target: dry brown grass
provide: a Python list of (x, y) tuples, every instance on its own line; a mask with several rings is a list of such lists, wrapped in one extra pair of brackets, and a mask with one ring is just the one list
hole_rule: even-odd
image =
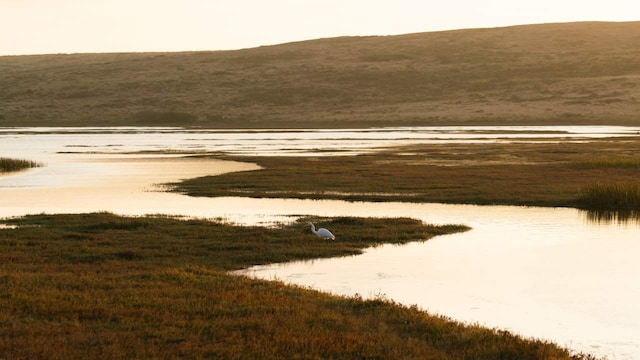
[(637, 124), (637, 115), (640, 111), (640, 62), (640, 22), (624, 23), (584, 23), (552, 24), (437, 32), (384, 37), (348, 37), (310, 41), (235, 51), (181, 53), (91, 54), (0, 57), (0, 125), (168, 125), (227, 127), (325, 127), (478, 124), (575, 124), (598, 123)]

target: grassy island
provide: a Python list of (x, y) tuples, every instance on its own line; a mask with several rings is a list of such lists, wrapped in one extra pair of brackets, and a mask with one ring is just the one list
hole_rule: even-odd
[(0, 157), (0, 173), (4, 173), (18, 171), (41, 166), (41, 164), (33, 161), (20, 159), (16, 159)]
[(414, 307), (409, 308), (381, 299), (341, 298), (276, 282), (255, 280), (227, 274), (229, 270), (260, 264), (300, 259), (357, 254), (362, 248), (386, 242), (424, 241), (432, 236), (466, 230), (460, 226), (429, 226), (412, 219), (373, 219), (351, 218), (313, 219), (341, 234), (351, 234), (334, 243), (315, 238), (304, 224), (305, 219), (275, 228), (243, 227), (201, 220), (186, 221), (163, 217), (126, 218), (104, 213), (76, 215), (40, 215), (2, 221), (18, 227), (0, 230), (0, 284), (2, 288), (0, 324), (0, 358), (92, 358), (181, 358), (274, 359), (278, 358), (393, 359), (576, 359), (589, 357), (576, 355), (547, 342), (525, 339), (507, 332), (460, 324), (444, 317), (432, 316)]
[(254, 162), (262, 166), (260, 170), (191, 179), (174, 185), (174, 190), (194, 196), (235, 196), (337, 199), (356, 201), (391, 201), (542, 206), (573, 207), (590, 210), (640, 210), (640, 141), (634, 138), (610, 138), (585, 142), (556, 142), (534, 141), (518, 143), (427, 144), (385, 149), (377, 152), (355, 156), (279, 157), (235, 157), (234, 160)]

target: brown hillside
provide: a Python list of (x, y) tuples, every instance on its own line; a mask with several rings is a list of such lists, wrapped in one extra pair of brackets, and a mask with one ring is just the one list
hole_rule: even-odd
[(640, 22), (614, 23), (587, 22), (537, 25), (424, 33), (382, 37), (347, 37), (316, 40), (234, 51), (165, 53), (89, 54), (0, 57), (0, 126), (15, 125), (172, 125), (230, 127), (327, 127), (482, 124), (640, 124)]

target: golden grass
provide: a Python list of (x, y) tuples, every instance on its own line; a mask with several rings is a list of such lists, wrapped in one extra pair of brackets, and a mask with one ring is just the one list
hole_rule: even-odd
[(638, 39), (640, 35), (640, 23), (591, 23), (550, 24), (425, 33), (383, 37), (347, 37), (309, 41), (234, 51), (166, 53), (89, 54), (0, 57), (0, 125), (175, 125), (243, 128), (304, 127), (329, 127), (478, 124), (637, 124), (640, 69)]
[(570, 359), (567, 351), (547, 342), (524, 339), (506, 332), (464, 325), (381, 299), (339, 298), (300, 288), (228, 275), (226, 271), (254, 264), (322, 256), (332, 256), (357, 253), (364, 247), (391, 240), (401, 242), (426, 239), (436, 234), (465, 230), (460, 227), (433, 227), (408, 219), (320, 219), (320, 223), (340, 234), (351, 234), (336, 243), (319, 240), (310, 233), (303, 220), (292, 225), (276, 228), (238, 227), (200, 220), (182, 221), (169, 218), (124, 218), (103, 214), (35, 216), (4, 221), (20, 227), (0, 230), (0, 307), (0, 358), (61, 358), (100, 358), (167, 359), (171, 358), (270, 359), (292, 358), (375, 359)]

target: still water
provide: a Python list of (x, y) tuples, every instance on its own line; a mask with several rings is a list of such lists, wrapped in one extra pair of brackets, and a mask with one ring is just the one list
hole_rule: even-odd
[[(458, 320), (511, 330), (522, 335), (548, 339), (575, 350), (615, 359), (640, 359), (640, 262), (640, 227), (636, 222), (620, 223), (592, 222), (585, 213), (576, 210), (527, 207), (484, 206), (235, 198), (194, 198), (163, 192), (160, 184), (198, 176), (257, 169), (257, 165), (213, 159), (184, 158), (171, 154), (225, 152), (240, 154), (292, 155), (329, 155), (370, 151), (392, 145), (434, 142), (537, 141), (587, 141), (591, 138), (614, 136), (634, 136), (639, 129), (616, 127), (527, 128), (501, 127), (497, 128), (407, 128), (322, 131), (218, 131), (165, 128), (64, 128), (24, 128), (0, 129), (0, 155), (44, 162), (47, 166), (0, 178), (0, 218), (36, 213), (67, 213), (107, 211), (125, 215), (166, 214), (222, 219), (243, 224), (271, 224), (278, 221), (291, 221), (296, 215), (327, 216), (366, 216), (387, 217), (406, 216), (437, 224), (456, 223), (472, 226), (470, 231), (403, 246), (383, 246), (369, 250), (360, 256), (250, 268), (245, 274), (268, 279), (277, 279), (343, 295), (382, 296), (404, 304), (416, 304), (427, 311), (445, 315)], [(349, 234), (336, 234), (338, 241)]]

